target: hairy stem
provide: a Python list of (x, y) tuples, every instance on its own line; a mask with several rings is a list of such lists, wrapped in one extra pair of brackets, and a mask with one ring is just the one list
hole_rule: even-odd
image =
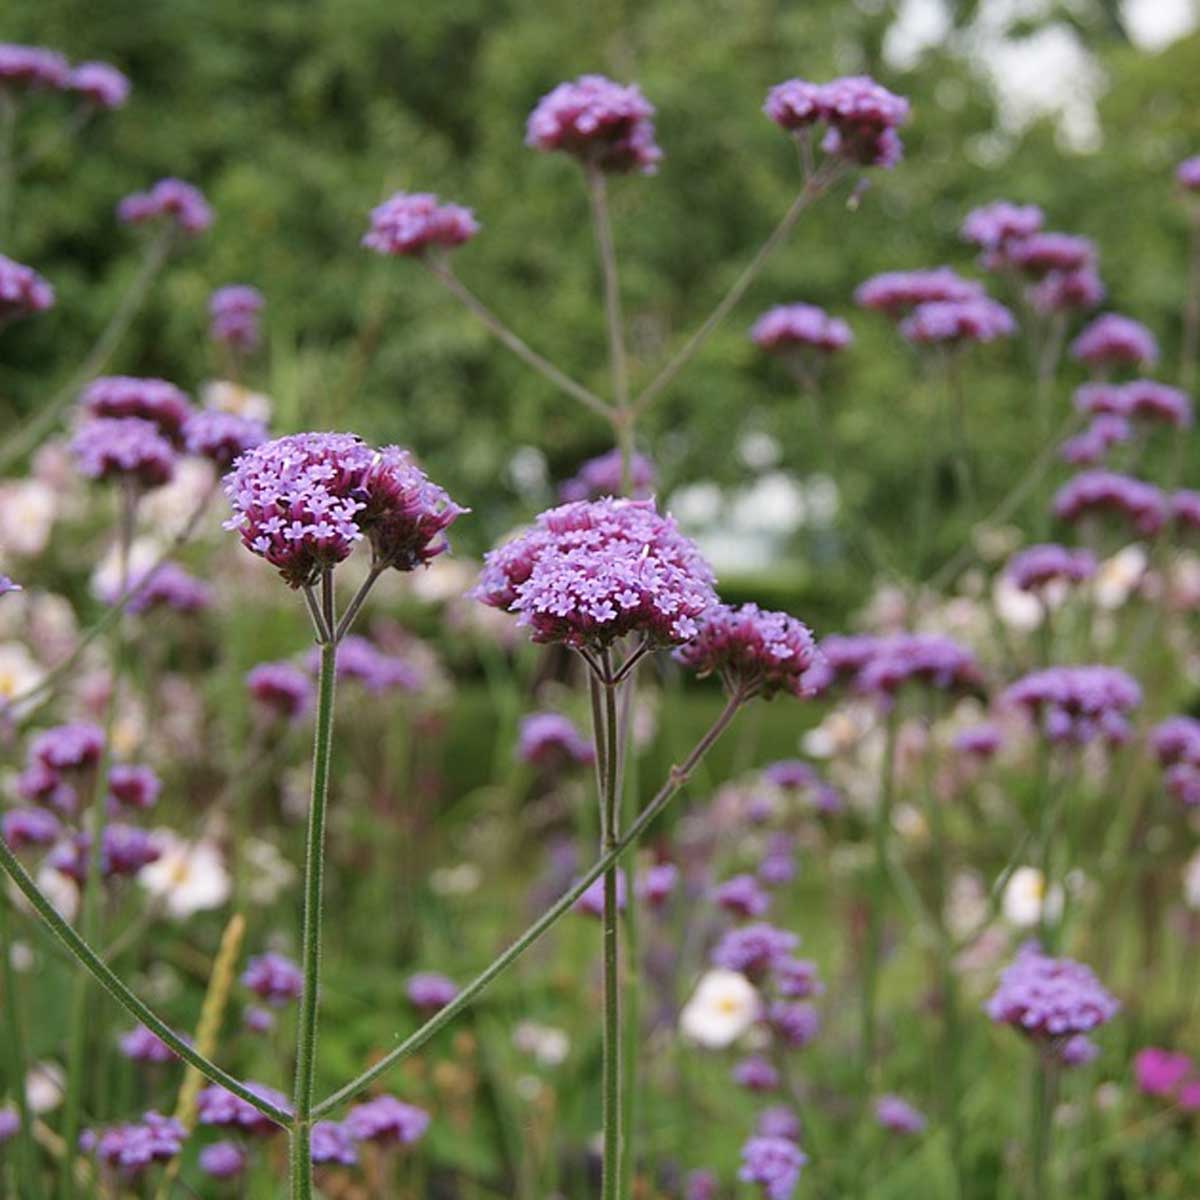
[(25, 1085), (27, 1068), (23, 1017), (17, 983), (17, 974), (12, 961), (11, 921), (7, 900), (3, 898), (0, 902), (0, 978), (3, 982), (4, 1030), (7, 1054), (6, 1067), (10, 1077), (10, 1089), (21, 1122), (18, 1136), (18, 1169), (23, 1193), (35, 1199), (43, 1194)]
[(744, 697), (733, 694), (714, 722), (682, 763), (672, 769), (666, 782), (612, 849), (601, 856), (584, 875), (514, 942), (458, 993), (454, 1000), (371, 1067), (317, 1105), (311, 1113), (314, 1118), (322, 1117), (356, 1095), (402, 1060), (415, 1052), (464, 1010), (498, 977), (566, 913), (592, 884), (633, 845), (661, 813), (731, 722)]

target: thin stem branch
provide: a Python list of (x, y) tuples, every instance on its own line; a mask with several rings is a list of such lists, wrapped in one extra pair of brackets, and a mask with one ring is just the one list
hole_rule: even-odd
[(612, 407), (589, 389), (572, 378), (532, 348), (514, 332), (459, 280), (445, 260), (425, 258), (421, 260), (435, 278), (461, 303), (509, 350), (558, 388), (599, 415), (611, 420)]
[(712, 312), (652, 380), (633, 403), (634, 414), (640, 414), (667, 388), (740, 300), (770, 259), (787, 238), (804, 210), (837, 180), (841, 172), (837, 168), (824, 172), (818, 170), (809, 177), (775, 228)]
[(373, 563), (369, 573), (353, 597), (337, 624), (333, 638), (335, 642), (340, 643), (349, 631), (355, 618), (360, 610), (374, 584), (386, 569), (386, 565)]
[(58, 912), (27, 872), (5, 842), (0, 838), (0, 865), (37, 913), (76, 961), (80, 963), (106, 991), (136, 1019), (153, 1033), (184, 1061), (193, 1066), (212, 1082), (225, 1088), (282, 1127), (287, 1127), (291, 1120), (290, 1114), (256, 1095), (237, 1080), (197, 1051), (176, 1033), (130, 990), (92, 948)]
[(4, 89), (0, 89), (0, 245), (8, 246), (10, 239), (10, 223), (18, 168), (15, 155), (15, 136), (18, 108), (18, 101)]
[[(601, 1193), (603, 1200), (617, 1200), (621, 1176), (622, 1133), (621, 1124), (621, 1031), (618, 863), (614, 861), (605, 872), (603, 878), (604, 899), (602, 921), (603, 967), (603, 1005), (604, 1009), (602, 1071), (603, 1148)], [(603, 737), (606, 744), (604, 789), (600, 798), (601, 808), (602, 855), (611, 852), (618, 842), (618, 798), (620, 786), (620, 746), (615, 683), (608, 682), (603, 688), (604, 710), (603, 726), (593, 730), (597, 743)], [(602, 659), (606, 676), (612, 679), (611, 652), (606, 648)]]
[(12, 434), (0, 447), (0, 474), (6, 473), (12, 466), (35, 448), (55, 427), (68, 407), (73, 403), (80, 388), (103, 369), (124, 336), (148, 294), (152, 284), (166, 261), (173, 243), (174, 227), (168, 222), (146, 246), (140, 269), (78, 371), (38, 409), (34, 416)]
[(400, 1061), (415, 1052), (466, 1008), (498, 977), (566, 913), (592, 884), (634, 844), (661, 813), (688, 779), (704, 756), (727, 728), (744, 699), (739, 693), (730, 696), (721, 713), (682, 763), (672, 768), (665, 783), (612, 849), (608, 851), (540, 917), (473, 980), (462, 988), (455, 999), (365, 1072), (318, 1104), (311, 1113), (314, 1118), (322, 1117), (356, 1095)]
[[(311, 1133), (313, 1110), (321, 956), (321, 906), (324, 859), (324, 831), (331, 758), (336, 672), (336, 642), (328, 639), (321, 644), (317, 710), (315, 723), (311, 797), (306, 846), (302, 949), (303, 985), (297, 1022), (297, 1049), (293, 1096), (295, 1116), (291, 1134), (291, 1200), (308, 1200), (312, 1195)], [(328, 628), (336, 628), (332, 603), (331, 572), (326, 571), (323, 581), (324, 619)]]
[(0, 979), (3, 983), (3, 1000), (5, 1019), (6, 1067), (10, 1077), (10, 1089), (19, 1115), (18, 1155), (21, 1186), (31, 1198), (42, 1196), (41, 1181), (25, 1084), (27, 1067), (23, 1014), (17, 982), (17, 973), (13, 965), (10, 912), (6, 901), (0, 900)]
[(323, 645), (334, 640), (332, 632), (326, 624), (320, 601), (311, 585), (303, 585), (301, 589), (314, 630), (316, 640), (319, 644)]

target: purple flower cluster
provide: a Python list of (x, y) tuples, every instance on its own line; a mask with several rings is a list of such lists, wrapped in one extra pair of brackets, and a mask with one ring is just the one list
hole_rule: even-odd
[(977, 281), (965, 279), (950, 268), (943, 266), (934, 268), (901, 272), (889, 272), (871, 277), (858, 286), (854, 294), (855, 302), (861, 307), (882, 313), (894, 319), (919, 306), (934, 303), (958, 303), (981, 299), (985, 295), (983, 287)]
[(1020, 591), (1035, 592), (1055, 583), (1076, 584), (1086, 582), (1095, 574), (1097, 566), (1095, 556), (1088, 550), (1077, 550), (1054, 544), (1037, 544), (1014, 554), (1005, 568), (1005, 574)]
[[(620, 449), (614, 449), (583, 463), (575, 477), (564, 482), (559, 489), (559, 498), (565, 502), (595, 499), (620, 494), (622, 489), (622, 465)], [(639, 453), (633, 453), (629, 462), (630, 494), (633, 498), (646, 499), (652, 494), (656, 478), (655, 466), (649, 458)]]
[[(147, 579), (145, 575), (132, 579), (129, 586), (137, 591), (127, 605), (127, 612), (138, 614), (161, 608), (184, 614), (194, 614), (208, 607), (212, 600), (212, 588), (205, 582), (193, 576), (176, 564), (168, 562), (160, 564)], [(116, 602), (119, 597), (114, 593), (103, 597), (111, 603)]]
[(170, 482), (174, 473), (176, 458), (173, 446), (154, 423), (137, 417), (91, 419), (79, 428), (71, 444), (71, 449), (81, 473), (89, 478), (102, 481), (120, 480), (147, 490)]
[(54, 814), (45, 809), (29, 807), (17, 807), (6, 810), (0, 818), (0, 835), (8, 846), (16, 852), (28, 847), (52, 845), (61, 833), (61, 824)]
[(83, 721), (49, 728), (36, 735), (29, 744), (26, 765), (15, 781), (15, 790), (20, 799), (50, 807), (62, 813), (73, 813), (77, 804), (77, 790), (85, 774), (94, 770), (100, 761), (104, 746), (104, 733), (98, 726)]
[(741, 1147), (742, 1162), (737, 1177), (744, 1182), (757, 1184), (766, 1200), (789, 1200), (798, 1182), (807, 1157), (791, 1139), (781, 1137), (753, 1136)]
[(905, 1135), (918, 1135), (926, 1129), (926, 1119), (918, 1110), (898, 1096), (886, 1093), (878, 1098), (875, 1105), (875, 1117), (880, 1126), (892, 1132)]
[[(574, 903), (573, 911), (581, 915), (599, 919), (604, 915), (604, 879), (602, 877), (595, 880)], [(616, 877), (616, 906), (618, 912), (624, 912), (627, 904), (627, 884), (625, 872), (618, 870)]]
[(0, 254), (0, 328), (14, 320), (30, 316), (48, 309), (53, 305), (55, 297), (53, 288), (33, 269)]
[[(810, 1044), (820, 1031), (820, 1016), (817, 1009), (809, 1004), (785, 1000), (775, 1000), (768, 1006), (766, 1018), (770, 1030), (784, 1045), (792, 1049), (800, 1049)], [(778, 967), (776, 974), (778, 980)]]
[(489, 553), (473, 595), (484, 604), (516, 613), (537, 642), (560, 642), (573, 647), (604, 647), (631, 632), (658, 644), (680, 644), (699, 632), (698, 620), (715, 602), (712, 573), (691, 541), (680, 534), (672, 518), (660, 516), (651, 501), (607, 499), (570, 503), (540, 514), (532, 528)]
[(1092, 321), (1071, 343), (1070, 352), (1075, 359), (1096, 370), (1124, 365), (1153, 364), (1158, 358), (1158, 349), (1156, 341), (1144, 325), (1130, 318), (1114, 313), (1106, 313)]
[(752, 919), (762, 917), (767, 911), (770, 905), (770, 896), (763, 888), (755, 876), (743, 873), (731, 877), (720, 884), (713, 890), (712, 897), (717, 906), (727, 912), (744, 919)]
[(814, 694), (806, 675), (820, 659), (811, 631), (801, 622), (784, 613), (760, 610), (754, 603), (738, 607), (715, 605), (702, 615), (696, 636), (674, 652), (675, 659), (702, 676), (717, 674), (732, 695), (771, 697), (781, 690), (801, 698)]
[(750, 331), (751, 338), (760, 349), (774, 353), (785, 353), (804, 350), (832, 353), (846, 348), (853, 340), (850, 328), (845, 321), (831, 316), (818, 306), (801, 303), (774, 306), (759, 317)]
[(526, 145), (543, 152), (561, 151), (573, 155), (586, 165), (602, 171), (654, 173), (663, 153), (654, 140), (653, 107), (636, 85), (620, 85), (600, 75), (584, 75), (575, 80), (561, 83), (539, 101), (527, 120)]
[(1110, 744), (1121, 744), (1128, 740), (1130, 731), (1127, 715), (1141, 703), (1141, 689), (1135, 680), (1119, 669), (1102, 665), (1054, 666), (1026, 675), (1007, 688), (1001, 698), (1002, 705), (1020, 708), (1039, 721), (1046, 737), (1052, 742), (1079, 745), (1087, 744), (1098, 736)]
[[(281, 1127), (248, 1103), (219, 1085), (210, 1085), (198, 1093), (196, 1113), (198, 1122), (203, 1125), (235, 1129), (252, 1136), (269, 1136), (280, 1132)], [(254, 1082), (246, 1082), (246, 1089), (260, 1099), (285, 1111), (290, 1111), (289, 1099), (278, 1091), (266, 1085)]]
[(752, 979), (759, 979), (789, 960), (799, 941), (797, 935), (762, 922), (732, 929), (724, 934), (713, 949), (710, 958), (713, 965), (742, 973)]
[(1096, 416), (1102, 415), (1161, 422), (1177, 428), (1191, 427), (1193, 417), (1191, 401), (1187, 394), (1180, 390), (1153, 380), (1139, 379), (1124, 384), (1100, 383), (1086, 384), (1075, 391), (1074, 402), (1078, 411)]
[(1044, 215), (1041, 209), (1034, 205), (1016, 205), (1004, 200), (999, 200), (973, 210), (965, 217), (959, 233), (963, 240), (984, 250), (995, 250), (1012, 241), (1029, 237), (1041, 230), (1044, 220)]
[(896, 130), (908, 119), (910, 109), (909, 102), (866, 76), (840, 77), (822, 85), (799, 79), (788, 80), (771, 88), (764, 104), (765, 115), (782, 128), (793, 133), (821, 124), (827, 128), (821, 147), (828, 154), (862, 166), (894, 167), (902, 156), (902, 146)]
[(1105, 299), (1106, 288), (1093, 266), (1088, 265), (1077, 269), (1065, 271), (1051, 271), (1028, 289), (1027, 296), (1033, 309), (1040, 314), (1045, 315), (1094, 309)]
[[(161, 857), (161, 850), (152, 834), (139, 827), (110, 822), (103, 830), (100, 849), (100, 869), (102, 878), (131, 877)], [(88, 832), (77, 832), (71, 840), (59, 844), (46, 858), (47, 865), (81, 885), (85, 882), (90, 872), (92, 837)]]
[(990, 269), (1013, 268), (1032, 278), (1039, 279), (1051, 273), (1070, 274), (1092, 268), (1095, 260), (1095, 247), (1091, 241), (1083, 237), (1057, 232), (1041, 232), (1007, 243), (997, 253), (985, 257), (985, 265)]
[(350, 434), (311, 433), (288, 436), (267, 442), (243, 454), (224, 481), (234, 515), (225, 526), (239, 533), (245, 547), (274, 565), (291, 587), (312, 586), (324, 571), (344, 560), (364, 535), (371, 541), (375, 565), (409, 571), (446, 550), (444, 531), (463, 511), (413, 464), (406, 452), (392, 446), (375, 451)]
[(986, 343), (1012, 334), (1017, 329), (1012, 315), (1006, 307), (986, 297), (978, 297), (959, 301), (933, 301), (921, 304), (899, 324), (900, 334), (910, 342), (918, 345), (975, 342)]
[(414, 975), (407, 981), (406, 994), (409, 1001), (415, 1008), (427, 1013), (437, 1012), (453, 1001), (458, 993), (457, 985), (446, 976), (432, 972), (422, 972)]
[(286, 662), (260, 663), (247, 673), (245, 682), (249, 693), (261, 712), (273, 718), (294, 721), (303, 716), (310, 708), (315, 694), (312, 680), (306, 672)]
[(200, 1152), (197, 1160), (200, 1170), (212, 1178), (225, 1180), (235, 1178), (243, 1172), (247, 1163), (246, 1152), (233, 1141), (219, 1141), (203, 1148)]
[(581, 734), (572, 722), (561, 714), (544, 712), (527, 715), (520, 723), (516, 755), (519, 761), (544, 769), (557, 770), (569, 765), (589, 765), (595, 761), (595, 752), (590, 740)]
[(80, 64), (72, 70), (67, 87), (97, 109), (112, 110), (123, 106), (129, 96), (130, 86), (128, 78), (117, 68), (102, 62), (86, 62)]
[(430, 1122), (429, 1114), (422, 1109), (403, 1102), (389, 1095), (382, 1095), (353, 1107), (347, 1113), (344, 1125), (356, 1141), (368, 1141), (386, 1144), (409, 1145), (422, 1138)]
[(121, 1054), (131, 1061), (154, 1065), (162, 1065), (176, 1060), (178, 1055), (157, 1036), (144, 1026), (139, 1025), (132, 1030), (120, 1036), (118, 1043)]
[(1104, 414), (1095, 417), (1083, 432), (1064, 441), (1059, 448), (1059, 455), (1062, 460), (1074, 466), (1092, 466), (1102, 461), (1112, 447), (1130, 440), (1132, 433), (1130, 422), (1123, 416)]
[(638, 898), (651, 907), (658, 908), (664, 905), (674, 892), (679, 880), (679, 869), (671, 862), (659, 862), (649, 867), (638, 875), (636, 889)]
[(178, 179), (167, 178), (157, 182), (149, 191), (130, 194), (120, 202), (117, 209), (118, 220), (128, 224), (142, 224), (161, 219), (169, 220), (179, 232), (190, 236), (202, 233), (211, 226), (213, 218), (212, 211), (200, 190), (194, 186)]
[(1160, 723), (1150, 733), (1150, 744), (1160, 764), (1164, 769), (1164, 783), (1169, 794), (1186, 807), (1200, 806), (1200, 720), (1185, 716), (1174, 716)]
[(1089, 968), (1073, 960), (1048, 956), (1033, 942), (1025, 944), (1002, 974), (996, 990), (986, 1003), (985, 1011), (993, 1022), (1007, 1024), (1034, 1039), (1053, 1041), (1090, 1032), (1111, 1019), (1118, 1012), (1119, 1004), (1103, 987)]
[(830, 635), (819, 644), (824, 664), (812, 682), (822, 691), (840, 679), (849, 679), (855, 692), (888, 700), (905, 684), (917, 683), (943, 690), (975, 690), (981, 686), (982, 676), (973, 655), (954, 641), (941, 635), (906, 633), (880, 637), (865, 635)]
[(361, 239), (365, 247), (385, 255), (420, 256), (431, 248), (443, 250), (459, 246), (471, 239), (480, 229), (471, 210), (455, 204), (441, 203), (435, 194), (397, 192), (370, 212), (370, 230)]
[(299, 998), (303, 989), (303, 973), (293, 961), (277, 953), (267, 953), (250, 959), (241, 979), (241, 984), (272, 1006), (280, 1007)]
[(236, 414), (205, 408), (193, 413), (188, 419), (183, 430), (184, 443), (188, 453), (209, 459), (221, 470), (227, 470), (243, 453), (260, 445), (267, 440), (267, 431), (263, 422)]
[(136, 1175), (154, 1163), (168, 1161), (180, 1153), (187, 1133), (181, 1122), (149, 1110), (144, 1114), (142, 1123), (120, 1125), (104, 1131), (96, 1138), (94, 1146), (95, 1154), (100, 1163), (127, 1176)]
[(1200, 530), (1200, 491), (1184, 489), (1176, 492), (1170, 497), (1170, 514), (1172, 519), (1178, 526), (1195, 530)]
[(1176, 169), (1176, 180), (1183, 189), (1190, 192), (1200, 192), (1200, 156), (1194, 156), (1180, 162)]
[(214, 291), (209, 300), (210, 326), (209, 333), (212, 340), (243, 354), (252, 352), (257, 347), (259, 340), (258, 316), (264, 305), (262, 294), (258, 289), (248, 285), (227, 285)]
[(161, 791), (161, 781), (152, 769), (143, 765), (118, 764), (111, 767), (109, 774), (109, 795), (116, 804), (130, 809), (144, 810), (154, 806)]
[(354, 1139), (345, 1124), (329, 1121), (317, 1121), (311, 1131), (310, 1153), (313, 1164), (335, 1164), (349, 1166), (354, 1165), (358, 1159)]
[(824, 985), (820, 979), (818, 968), (815, 961), (785, 957), (775, 962), (772, 972), (778, 994), (788, 999), (805, 999), (817, 996), (824, 992)]
[(761, 1056), (751, 1056), (737, 1063), (730, 1074), (733, 1082), (751, 1092), (764, 1093), (776, 1090), (780, 1082), (779, 1072), (771, 1063)]
[(6, 91), (27, 90), (65, 90), (70, 81), (70, 67), (68, 61), (61, 54), (44, 48), (8, 43), (0, 43), (0, 90)]
[(1113, 512), (1125, 518), (1137, 532), (1145, 536), (1153, 536), (1165, 524), (1168, 514), (1166, 497), (1156, 486), (1130, 477), (1103, 470), (1092, 470), (1076, 475), (1059, 489), (1053, 501), (1053, 511), (1057, 518), (1072, 523), (1095, 512)]
[[(385, 653), (367, 638), (357, 635), (348, 635), (339, 643), (336, 653), (336, 672), (339, 681), (353, 681), (374, 696), (398, 689), (409, 693), (419, 691), (424, 682), (424, 676), (416, 667), (402, 657)], [(307, 665), (314, 674), (319, 670), (320, 658), (319, 649), (308, 654)]]

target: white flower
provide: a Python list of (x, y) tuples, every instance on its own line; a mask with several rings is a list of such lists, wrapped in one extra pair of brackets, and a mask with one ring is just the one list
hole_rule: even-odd
[(1017, 588), (1007, 573), (1001, 573), (997, 578), (993, 587), (993, 604), (998, 618), (1006, 626), (1024, 632), (1035, 630), (1042, 624), (1043, 614), (1042, 600), (1032, 594)]
[(248, 881), (247, 893), (250, 900), (257, 905), (269, 905), (296, 880), (296, 869), (279, 851), (273, 843), (262, 839), (249, 839), (243, 847), (244, 863)]
[(482, 882), (482, 873), (479, 867), (472, 863), (465, 862), (456, 865), (435, 869), (430, 876), (430, 886), (435, 893), (442, 896), (457, 896), (470, 894), (477, 890)]
[(1063, 896), (1061, 888), (1056, 885), (1047, 890), (1041, 871), (1035, 867), (1018, 867), (1013, 871), (1005, 887), (1002, 903), (1003, 916), (1010, 924), (1020, 928), (1032, 927), (1041, 921), (1044, 906), (1046, 916), (1054, 921), (1062, 912)]
[(730, 1045), (749, 1029), (758, 1017), (761, 1009), (761, 1000), (755, 987), (740, 973), (723, 969), (714, 969), (704, 975), (680, 1015), (680, 1030), (687, 1039), (710, 1048), (722, 1048)]
[(188, 843), (169, 830), (159, 829), (154, 836), (161, 853), (159, 859), (143, 868), (138, 875), (139, 882), (157, 900), (163, 904), (168, 915), (177, 919), (184, 919), (197, 912), (219, 908), (225, 903), (231, 893), (231, 880), (218, 847), (208, 839)]
[(568, 1034), (563, 1030), (531, 1021), (522, 1021), (515, 1028), (513, 1034), (513, 1042), (517, 1049), (534, 1057), (539, 1064), (545, 1067), (559, 1066), (567, 1057), (571, 1046)]
[[(91, 587), (94, 596), (109, 604), (121, 593), (121, 564), (117, 547), (111, 547), (92, 572)], [(134, 540), (130, 546), (126, 574), (126, 585), (138, 579), (151, 569), (162, 555), (164, 549), (157, 540), (144, 537)]]
[(64, 1098), (65, 1078), (63, 1070), (55, 1062), (43, 1061), (31, 1065), (25, 1077), (26, 1101), (32, 1113), (39, 1114), (51, 1111), (59, 1106)]
[(1126, 547), (1100, 564), (1093, 581), (1093, 593), (1098, 606), (1110, 610), (1122, 607), (1141, 583), (1148, 567), (1148, 557), (1145, 548), (1136, 543)]
[(1185, 865), (1183, 873), (1183, 891), (1185, 901), (1189, 908), (1200, 909), (1200, 850), (1197, 850)]
[(0, 643), (0, 699), (6, 701), (38, 685), (42, 680), (44, 672), (24, 644), (17, 642)]
[(231, 413), (250, 419), (266, 422), (270, 419), (272, 404), (270, 397), (250, 390), (230, 381), (214, 381), (204, 385), (201, 395), (204, 407)]
[(7, 557), (32, 557), (40, 554), (46, 545), (56, 517), (57, 507), (55, 491), (45, 483), (31, 479), (6, 484), (0, 488), (0, 551)]

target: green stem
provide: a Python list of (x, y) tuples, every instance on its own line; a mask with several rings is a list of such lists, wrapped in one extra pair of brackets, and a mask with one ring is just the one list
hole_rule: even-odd
[(1029, 1185), (1029, 1200), (1049, 1200), (1051, 1193), (1049, 1174), (1050, 1147), (1056, 1086), (1056, 1068), (1040, 1050), (1035, 1057), (1032, 1078), (1032, 1094), (1030, 1108)]
[(314, 1107), (313, 1118), (322, 1117), (356, 1095), (402, 1060), (418, 1050), (447, 1025), (565, 914), (594, 882), (630, 848), (661, 813), (731, 722), (744, 697), (733, 694), (708, 730), (680, 765), (672, 768), (665, 783), (612, 849), (601, 856), (583, 876), (518, 938), (473, 980), (462, 988), (454, 1000), (366, 1071)]
[(7, 247), (10, 241), (10, 224), (13, 194), (15, 189), (17, 169), (14, 150), (18, 103), (5, 89), (0, 89), (0, 245)]
[[(336, 642), (328, 639), (320, 646), (320, 670), (314, 737), (311, 797), (306, 846), (302, 950), (304, 982), (298, 1013), (296, 1066), (293, 1093), (294, 1121), (291, 1136), (291, 1195), (294, 1200), (307, 1200), (313, 1195), (310, 1141), (313, 1112), (321, 946), (321, 900), (324, 859), (324, 830), (331, 757), (336, 673)], [(336, 628), (327, 600), (325, 617), (328, 628)], [(328, 598), (328, 571), (325, 579)]]
[[(603, 875), (604, 901), (602, 920), (603, 968), (603, 1068), (602, 1091), (603, 1137), (602, 1200), (616, 1200), (621, 1176), (621, 1032), (618, 862), (614, 860)], [(593, 730), (596, 740), (603, 738), (606, 746), (604, 787), (601, 799), (602, 854), (613, 852), (618, 841), (619, 752), (616, 689), (611, 682), (611, 655), (606, 649), (603, 657), (605, 676), (603, 683), (604, 714), (603, 727)]]
[(1184, 311), (1181, 343), (1180, 386), (1186, 391), (1191, 391), (1196, 378), (1197, 360), (1200, 349), (1200, 205), (1196, 205), (1191, 218), (1191, 241), (1187, 290)]
[(1037, 773), (1037, 793), (1041, 819), (1038, 852), (1038, 865), (1041, 873), (1043, 891), (1039, 919), (1039, 937), (1044, 950), (1051, 955), (1056, 951), (1061, 921), (1052, 921), (1050, 913), (1054, 874), (1056, 841), (1062, 814), (1062, 801), (1065, 785), (1060, 782), (1056, 785), (1051, 776), (1052, 764), (1049, 740), (1044, 732), (1039, 731), (1039, 745)]
[[(640, 999), (639, 915), (638, 911), (636, 856), (628, 853), (623, 864), (627, 895), (624, 928), (626, 970), (623, 991), (622, 1103), (621, 1125), (624, 1136), (624, 1150), (619, 1195), (633, 1196), (636, 1161), (636, 1142), (638, 1119), (638, 1088), (637, 1071), (641, 1028)], [(628, 824), (637, 816), (638, 774), (631, 743), (631, 727), (636, 694), (636, 665), (622, 684), (619, 727), (619, 742), (621, 749), (622, 794), (620, 807), (622, 823)]]
[(20, 1118), (20, 1130), (18, 1136), (18, 1171), (21, 1182), (20, 1194), (35, 1198), (43, 1194), (25, 1084), (27, 1069), (25, 1050), (26, 1046), (16, 972), (12, 963), (12, 947), (10, 915), (7, 900), (0, 900), (0, 977), (3, 983), (3, 1001), (5, 1009), (5, 1035), (11, 1091)]

